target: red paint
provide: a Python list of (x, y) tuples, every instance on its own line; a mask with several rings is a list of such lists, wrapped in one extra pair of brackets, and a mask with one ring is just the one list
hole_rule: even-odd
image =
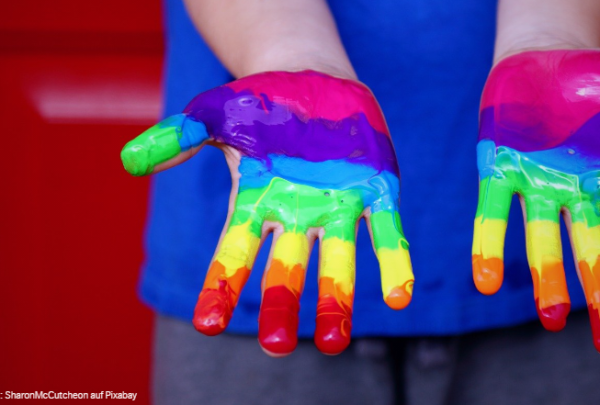
[(596, 350), (600, 352), (600, 315), (599, 311), (595, 310), (592, 304), (588, 304), (588, 310), (589, 314), (594, 346), (595, 346)]
[(216, 335), (224, 331), (230, 320), (234, 309), (237, 303), (241, 290), (245, 284), (250, 274), (250, 270), (246, 267), (242, 267), (236, 270), (233, 275), (227, 277), (226, 267), (216, 259), (211, 265), (206, 277), (204, 285), (197, 302), (194, 313), (193, 323), (197, 330), (207, 335), (212, 336)]
[[(265, 96), (272, 102), (287, 105), (290, 110), (299, 117), (303, 117), (307, 120), (321, 118), (333, 121), (340, 121), (350, 116), (358, 114), (364, 114), (370, 124), (376, 131), (389, 136), (389, 132), (382, 113), (371, 92), (367, 87), (356, 81), (342, 79), (338, 80), (332, 80), (326, 75), (316, 72), (306, 71), (306, 75), (311, 75), (310, 80), (306, 80), (306, 76), (301, 75), (291, 76), (284, 82), (273, 82), (269, 76), (259, 74), (246, 77), (227, 84), (227, 86), (237, 92), (249, 90), (258, 97)], [(300, 88), (303, 94), (297, 93)], [(322, 97), (325, 93), (328, 97)]]
[(233, 310), (227, 281), (221, 280), (219, 283), (220, 287), (218, 290), (209, 288), (203, 289), (199, 296), (194, 313), (193, 324), (198, 331), (206, 335), (211, 336), (219, 334), (225, 330), (231, 318)]
[(531, 267), (531, 271), (534, 288), (534, 297), (539, 318), (543, 325), (547, 330), (556, 332), (562, 330), (566, 324), (566, 319), (570, 310), (570, 300), (565, 279), (563, 261), (557, 261), (555, 262), (548, 262), (543, 265), (541, 272), (541, 281), (538, 275), (540, 273), (535, 267)]
[(600, 255), (595, 260), (595, 265), (592, 271), (587, 261), (583, 260), (579, 261), (579, 266), (586, 298), (588, 303), (588, 308), (594, 344), (597, 350), (600, 352), (600, 304), (598, 300), (600, 296)]
[(352, 324), (351, 321), (351, 309), (347, 307), (343, 308), (332, 295), (320, 296), (317, 309), (316, 328), (314, 338), (315, 343), (318, 349), (325, 354), (333, 355), (337, 355), (347, 348), (350, 342)]
[(503, 271), (504, 269), (503, 260), (498, 258), (491, 258), (485, 259), (480, 255), (472, 255), (473, 277), (476, 287), (482, 294), (489, 295), (495, 294), (501, 287), (503, 280)]
[(260, 345), (267, 351), (276, 355), (286, 355), (291, 353), (297, 346), (298, 314), (300, 308), (297, 296), (285, 286), (280, 285), (267, 288), (264, 293), (259, 316), (259, 333), (258, 337)]
[(536, 298), (536, 307), (538, 314), (540, 320), (545, 329), (550, 331), (557, 332), (561, 330), (565, 327), (568, 314), (569, 314), (571, 305), (568, 303), (563, 303), (555, 305), (550, 306), (545, 308), (540, 308), (539, 302)]

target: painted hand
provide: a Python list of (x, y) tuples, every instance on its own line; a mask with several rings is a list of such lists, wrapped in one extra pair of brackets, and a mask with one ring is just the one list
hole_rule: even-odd
[(223, 149), (232, 173), (233, 185), (228, 221), (199, 296), (193, 321), (198, 330), (207, 335), (220, 334), (228, 324), (242, 288), (248, 277), (260, 245), (268, 233), (273, 232), (274, 240), (267, 271), (263, 277), (263, 295), (259, 318), (259, 342), (266, 352), (277, 357), (292, 353), (297, 343), (299, 300), (303, 287), (309, 254), (316, 239), (320, 241), (319, 292), (315, 336), (315, 344), (323, 353), (336, 354), (346, 349), (350, 339), (355, 274), (355, 238), (358, 221), (362, 216), (367, 220), (381, 268), (382, 285), (385, 302), (394, 309), (404, 308), (411, 299), (413, 279), (410, 260), (399, 217), (399, 172), (391, 140), (383, 116), (371, 92), (361, 84), (310, 71), (293, 73), (268, 72), (247, 77), (198, 95), (182, 113), (168, 118), (127, 144), (121, 153), (124, 166), (132, 175), (146, 175), (172, 166), (189, 158), (207, 143)]
[(570, 304), (564, 273), (558, 213), (563, 213), (569, 231), (578, 271), (587, 300), (595, 346), (600, 352), (600, 51), (564, 51), (524, 52), (505, 59), (492, 70), (482, 97), (479, 143), (477, 147), (480, 189), (473, 244), (473, 270), (476, 287), (484, 294), (493, 294), (500, 288), (503, 276), (503, 245), (512, 193), (519, 193), (526, 223), (527, 256), (533, 279), (534, 293), (538, 314), (545, 329), (559, 331), (565, 326)]

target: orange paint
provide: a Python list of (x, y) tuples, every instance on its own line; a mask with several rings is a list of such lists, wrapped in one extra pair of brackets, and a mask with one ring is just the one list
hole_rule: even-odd
[(297, 264), (292, 267), (286, 266), (280, 259), (273, 259), (270, 267), (266, 274), (265, 281), (265, 288), (283, 285), (298, 294), (303, 290), (305, 275), (305, 270), (301, 264)]
[(259, 317), (259, 342), (263, 348), (272, 355), (283, 356), (291, 353), (297, 345), (297, 334), (299, 321), (298, 317), (299, 309), (299, 298), (303, 287), (305, 270), (299, 263), (292, 267), (286, 266), (278, 259), (273, 259), (270, 267), (265, 276), (265, 287)]
[(393, 309), (398, 310), (405, 308), (410, 302), (412, 297), (412, 287), (414, 283), (414, 280), (408, 280), (401, 286), (393, 288), (387, 297), (385, 297), (385, 301), (388, 306)]
[(597, 257), (595, 266), (591, 269), (587, 261), (579, 261), (579, 267), (583, 283), (584, 290), (586, 298), (588, 304), (588, 308), (593, 337), (594, 344), (597, 350), (600, 351), (600, 256)]
[(203, 289), (200, 294), (195, 309), (193, 323), (197, 330), (207, 335), (212, 336), (219, 334), (226, 328), (231, 318), (233, 310), (237, 303), (242, 287), (246, 282), (250, 274), (250, 270), (245, 267), (238, 268), (232, 277), (227, 277), (224, 266), (219, 261), (214, 261), (211, 266), (206, 277)]
[(531, 270), (534, 287), (534, 296), (538, 315), (544, 327), (550, 331), (559, 331), (563, 329), (566, 324), (566, 319), (570, 310), (570, 298), (567, 289), (563, 265), (562, 261), (549, 262), (544, 262), (541, 273), (541, 280), (538, 271), (533, 266)]
[(472, 255), (473, 276), (476, 287), (480, 292), (486, 295), (491, 295), (496, 293), (501, 287), (503, 280), (504, 265), (502, 259), (493, 257), (485, 259), (482, 255)]
[(328, 277), (321, 277), (319, 281), (319, 296), (317, 308), (316, 327), (314, 338), (317, 348), (325, 354), (334, 355), (341, 353), (349, 345), (352, 325), (351, 321), (352, 311), (353, 293), (350, 295), (346, 294), (337, 286), (332, 278)]

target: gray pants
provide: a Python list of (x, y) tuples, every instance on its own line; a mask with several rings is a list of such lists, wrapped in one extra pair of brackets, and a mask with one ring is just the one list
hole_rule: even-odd
[(255, 337), (227, 335), (205, 337), (194, 330), (191, 324), (161, 316), (156, 319), (153, 380), (154, 405), (254, 405), (384, 404), (431, 405), (469, 405), (474, 404), (497, 405), (549, 405), (600, 404), (600, 356), (593, 347), (587, 313), (571, 313), (566, 329), (556, 334), (547, 332), (537, 323), (458, 337), (374, 339), (355, 339), (349, 348), (339, 356), (329, 357), (318, 352), (311, 340), (301, 341), (293, 354), (283, 359), (270, 359), (261, 350)]

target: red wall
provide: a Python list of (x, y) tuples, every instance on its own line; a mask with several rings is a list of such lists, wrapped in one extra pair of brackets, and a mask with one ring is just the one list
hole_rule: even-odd
[(138, 393), (136, 403), (149, 403), (150, 343), (152, 332), (152, 314), (137, 300), (136, 289), (138, 270), (142, 260), (142, 237), (146, 208), (148, 180), (130, 177), (121, 166), (119, 152), (123, 144), (156, 121), (160, 112), (160, 82), (163, 44), (159, 0), (104, 0), (97, 2), (69, 0), (17, 0), (3, 5), (0, 20), (0, 183), (0, 397), (7, 391), (22, 392), (44, 391), (89, 393), (109, 390)]

